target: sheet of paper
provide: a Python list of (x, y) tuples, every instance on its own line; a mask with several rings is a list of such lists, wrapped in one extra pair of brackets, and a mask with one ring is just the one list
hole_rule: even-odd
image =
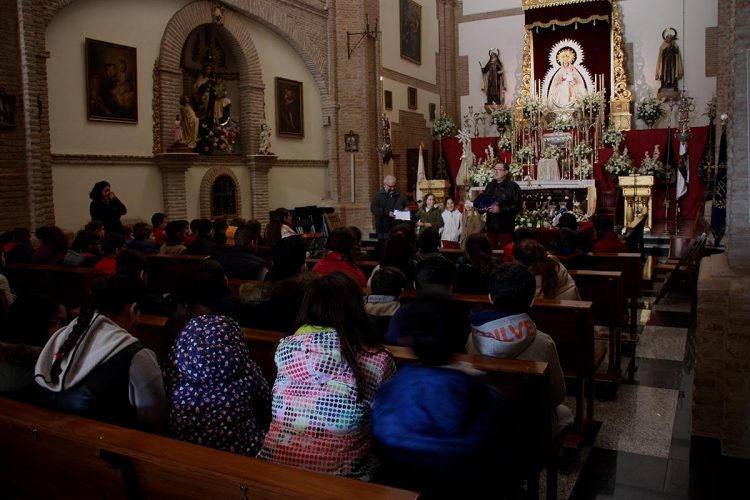
[(410, 211), (406, 210), (403, 211), (399, 210), (395, 210), (394, 213), (396, 221), (397, 220), (411, 221), (411, 215)]

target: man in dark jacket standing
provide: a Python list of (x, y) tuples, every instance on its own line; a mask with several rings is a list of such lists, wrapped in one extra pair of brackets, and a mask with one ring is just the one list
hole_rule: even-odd
[(388, 236), (389, 231), (396, 221), (394, 210), (405, 210), (407, 206), (407, 201), (404, 195), (396, 191), (396, 178), (391, 175), (386, 175), (383, 182), (383, 188), (374, 195), (371, 205), (371, 212), (376, 218), (376, 229), (379, 240), (385, 240)]
[(492, 204), (487, 211), (486, 224), (487, 235), (491, 242), (494, 249), (501, 248), (513, 241), (513, 235), (515, 228), (515, 219), (520, 207), (520, 186), (509, 178), (509, 167), (504, 163), (500, 162), (495, 165), (495, 179), (488, 184), (483, 193), (487, 198), (494, 198), (498, 201)]

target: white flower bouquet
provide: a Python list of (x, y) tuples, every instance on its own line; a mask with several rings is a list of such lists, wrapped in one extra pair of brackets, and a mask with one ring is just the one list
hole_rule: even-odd
[(556, 131), (565, 131), (574, 128), (574, 123), (572, 118), (568, 115), (564, 114), (559, 114), (550, 124), (550, 128)]
[(637, 118), (645, 122), (650, 128), (665, 115), (665, 110), (663, 105), (663, 101), (655, 97), (651, 91), (650, 91), (648, 95), (642, 99), (637, 104), (637, 110), (636, 114)]
[(556, 147), (546, 147), (542, 152), (542, 158), (549, 159), (561, 160), (563, 156), (563, 151)]
[(623, 132), (613, 127), (609, 127), (603, 132), (602, 137), (602, 143), (612, 148), (616, 149), (622, 141), (624, 137)]
[(502, 108), (494, 110), (491, 114), (490, 121), (494, 125), (499, 129), (504, 129), (509, 127), (512, 123), (512, 113), (510, 108), (504, 105)]
[(632, 160), (626, 153), (622, 154), (616, 153), (610, 157), (605, 166), (605, 169), (610, 175), (616, 179), (621, 176), (629, 175), (632, 171)]
[(517, 150), (516, 151), (516, 155), (517, 161), (523, 164), (529, 164), (535, 162), (535, 155), (534, 150), (531, 145), (527, 145)]
[(500, 150), (505, 151), (512, 151), (512, 138), (510, 134), (506, 133), (501, 136), (497, 141), (497, 145)]
[(450, 117), (444, 113), (434, 121), (432, 129), (432, 133), (440, 139), (454, 135), (456, 128)]
[(591, 92), (578, 98), (576, 102), (576, 107), (581, 111), (584, 116), (598, 116), (603, 108), (604, 100), (604, 94), (599, 91), (595, 92)]
[(593, 152), (593, 148), (589, 144), (585, 142), (580, 142), (575, 145), (572, 152), (573, 156), (580, 160), (590, 158)]
[(544, 112), (545, 106), (543, 99), (539, 97), (533, 96), (528, 96), (525, 100), (523, 106), (523, 114), (524, 118), (528, 119), (533, 118)]

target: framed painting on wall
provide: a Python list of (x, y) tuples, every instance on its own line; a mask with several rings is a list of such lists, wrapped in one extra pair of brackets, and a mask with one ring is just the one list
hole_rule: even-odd
[(415, 110), (418, 108), (417, 97), (417, 89), (413, 87), (407, 87), (407, 96), (408, 108)]
[(128, 123), (138, 123), (137, 71), (136, 48), (85, 38), (85, 59), (87, 106), (87, 119), (95, 121), (104, 121)]
[(277, 136), (304, 138), (303, 94), (302, 82), (276, 77), (275, 82)]
[(401, 57), (417, 64), (421, 64), (421, 5), (412, 0), (400, 0), (399, 16), (400, 28), (400, 53)]

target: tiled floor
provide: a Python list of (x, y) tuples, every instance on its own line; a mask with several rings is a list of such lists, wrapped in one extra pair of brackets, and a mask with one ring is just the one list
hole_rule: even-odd
[[(692, 348), (694, 332), (691, 325), (689, 296), (674, 295), (653, 305), (655, 291), (645, 291), (639, 310), (639, 341), (635, 353), (635, 371), (630, 381), (625, 373), (614, 398), (606, 401), (596, 400), (595, 420), (599, 422), (587, 446), (567, 464), (558, 484), (558, 498), (575, 500), (614, 499), (682, 499), (747, 498), (746, 493), (732, 493), (728, 485), (748, 475), (748, 462), (721, 458), (717, 442), (690, 437), (694, 357)], [(574, 398), (568, 398), (567, 404), (574, 405)], [(624, 356), (623, 367), (631, 359)]]

